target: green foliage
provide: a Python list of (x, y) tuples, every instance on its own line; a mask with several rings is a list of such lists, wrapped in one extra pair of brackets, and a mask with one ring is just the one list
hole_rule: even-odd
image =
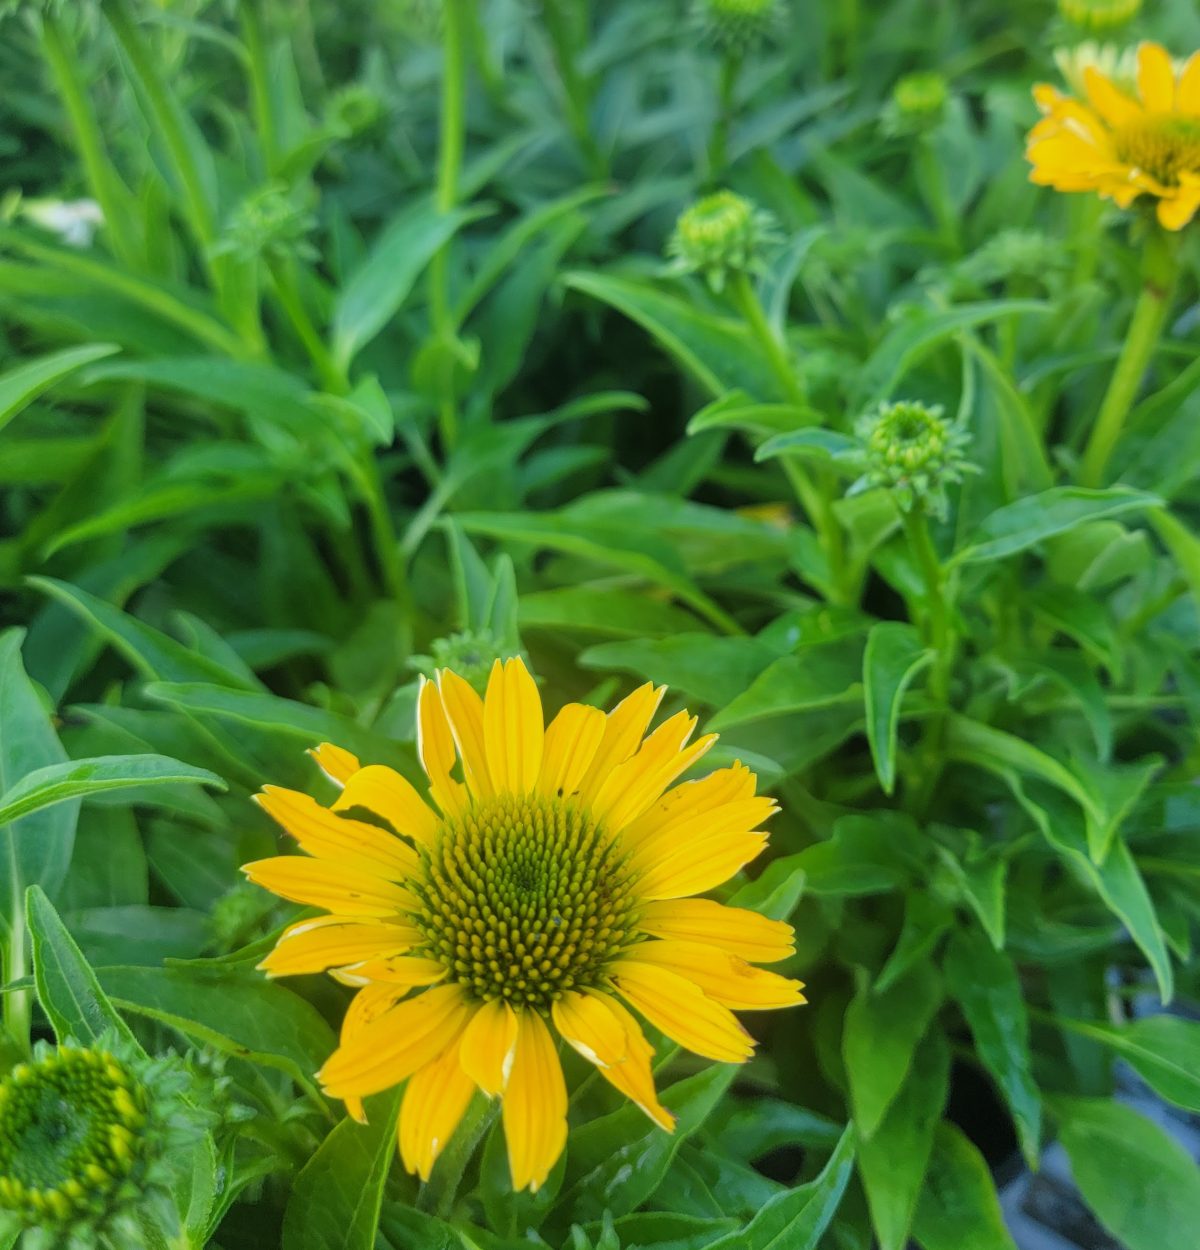
[[(1084, 1202), (1126, 1250), (1189, 1247), (1200, 1172), (1158, 1127), (1114, 1099), (1119, 1061), (1172, 1107), (1200, 1112), (1196, 931), (1200, 918), (1200, 537), (1196, 226), (1183, 233), (1169, 314), (1114, 424), (1109, 384), (1136, 305), (1148, 226), (1133, 213), (1029, 185), (1021, 150), (1036, 113), (1028, 89), (1084, 56), (1064, 23), (1103, 5), (945, 3), (426, 0), (312, 1), (106, 0), (99, 4), (0, 4), (0, 159), (0, 1005), (0, 1073), (41, 1039), (121, 1037), (150, 1056), (179, 1051), (214, 1124), (141, 1234), (150, 1245), (461, 1249), (1011, 1250), (993, 1177), (1061, 1139)], [(266, 782), (332, 795), (306, 750), (326, 740), (421, 783), (414, 719), (419, 676), (451, 663), (479, 686), (494, 655), (526, 655), (550, 711), (573, 699), (608, 706), (643, 680), (669, 685), (666, 714), (687, 706), (722, 736), (709, 761), (747, 763), (779, 802), (768, 851), (719, 894), (797, 927), (797, 952), (779, 969), (807, 981), (810, 1006), (748, 1022), (761, 1047), (750, 1067), (701, 1066), (660, 1044), (656, 1080), (680, 1124), (668, 1136), (569, 1056), (571, 1134), (565, 1156), (537, 1194), (511, 1194), (502, 1133), (482, 1099), (425, 1186), (394, 1164), (396, 1095), (369, 1100), (364, 1128), (323, 1097), (313, 1076), (335, 1045), (346, 996), (324, 978), (271, 983), (255, 967), (296, 911), (240, 880), (238, 865), (280, 850), (251, 794)], [(1184, 57), (1200, 44), (1194, 5), (1162, 0), (1133, 27)], [(922, 424), (906, 451), (896, 421)]]

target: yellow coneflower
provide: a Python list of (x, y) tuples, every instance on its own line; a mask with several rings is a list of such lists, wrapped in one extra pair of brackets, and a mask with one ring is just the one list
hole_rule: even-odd
[(1031, 181), (1063, 191), (1096, 193), (1126, 208), (1142, 194), (1156, 198), (1158, 222), (1166, 229), (1179, 230), (1190, 221), (1200, 206), (1200, 54), (1194, 55), (1178, 70), (1161, 44), (1143, 43), (1137, 51), (1136, 98), (1095, 67), (1087, 67), (1083, 73), (1086, 101), (1073, 98), (1044, 83), (1033, 90), (1044, 117), (1029, 134), (1027, 157), (1032, 164)]
[[(331, 912), (291, 926), (261, 966), (272, 976), (327, 971), (360, 989), (347, 1010), (340, 1045), (318, 1074), (325, 1090), (362, 1118), (362, 1098), (407, 1081), (399, 1121), (399, 1149), (406, 1167), (425, 1179), (477, 1090), (501, 1098), (513, 1188), (540, 1187), (565, 1146), (568, 1095), (553, 1034), (562, 1038), (665, 1130), (674, 1122), (657, 1099), (650, 1066), (653, 1050), (626, 1004), (678, 1044), (713, 1060), (744, 1063), (755, 1046), (731, 1010), (772, 1009), (802, 1003), (801, 984), (753, 965), (781, 960), (794, 950), (790, 925), (692, 896), (722, 884), (765, 848), (763, 824), (777, 808), (740, 763), (670, 788), (709, 749), (715, 734), (691, 741), (697, 720), (681, 712), (646, 734), (665, 689), (644, 685), (607, 714), (593, 707), (571, 703), (545, 727), (540, 696), (523, 663), (516, 658), (494, 664), (484, 698), (452, 670), (422, 684), (418, 704), (418, 748), (433, 807), (400, 774), (325, 744), (313, 755), (343, 792), (329, 810), (304, 794), (268, 786), (258, 800), (312, 858), (281, 856), (245, 866), (248, 877), (284, 897)], [(387, 823), (393, 833), (347, 814), (360, 809)]]

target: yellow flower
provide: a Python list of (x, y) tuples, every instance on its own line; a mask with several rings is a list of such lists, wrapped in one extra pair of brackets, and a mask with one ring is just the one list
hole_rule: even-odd
[(1068, 97), (1045, 83), (1034, 88), (1035, 98), (1044, 116), (1028, 135), (1027, 157), (1033, 165), (1031, 181), (1067, 192), (1094, 192), (1126, 208), (1141, 194), (1156, 197), (1158, 222), (1166, 229), (1178, 230), (1189, 222), (1200, 206), (1200, 54), (1193, 55), (1178, 72), (1166, 50), (1156, 43), (1142, 43), (1137, 52), (1136, 99), (1094, 66), (1083, 70), (1085, 101)]
[[(325, 1090), (361, 1119), (363, 1098), (407, 1081), (399, 1121), (399, 1147), (405, 1166), (425, 1179), (475, 1093), (501, 1097), (513, 1188), (539, 1187), (565, 1148), (568, 1099), (554, 1032), (665, 1130), (674, 1120), (657, 1099), (650, 1066), (653, 1050), (626, 1004), (680, 1045), (716, 1061), (744, 1063), (755, 1046), (731, 1010), (782, 1008), (803, 1002), (801, 984), (752, 965), (782, 960), (794, 950), (790, 925), (694, 896), (722, 884), (763, 850), (774, 801), (755, 794), (756, 777), (740, 763), (670, 788), (713, 745), (715, 734), (690, 742), (697, 720), (681, 711), (647, 734), (665, 689), (645, 684), (610, 712), (571, 703), (545, 727), (538, 689), (519, 658), (494, 664), (484, 698), (449, 669), (420, 687), (417, 743), (433, 806), (399, 773), (325, 744), (313, 755), (343, 792), (329, 810), (302, 793), (267, 786), (258, 800), (312, 858), (288, 856), (248, 864), (247, 876), (282, 896), (331, 913), (292, 925), (260, 967), (272, 975), (330, 972), (359, 990), (346, 1012), (340, 1045), (318, 1074)], [(366, 812), (394, 832), (354, 816)]]

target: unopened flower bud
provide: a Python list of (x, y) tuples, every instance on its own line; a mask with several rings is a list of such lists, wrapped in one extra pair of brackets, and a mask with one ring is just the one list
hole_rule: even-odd
[(740, 57), (754, 50), (763, 43), (777, 37), (783, 26), (785, 6), (780, 0), (693, 0), (693, 16), (707, 40), (726, 56)]
[(1130, 24), (1141, 12), (1143, 0), (1058, 0), (1058, 10), (1063, 19), (1081, 30), (1092, 33), (1109, 33)]
[(758, 272), (762, 267), (762, 251), (777, 238), (773, 218), (736, 193), (725, 189), (708, 196), (688, 208), (679, 218), (667, 248), (676, 272), (702, 272), (713, 291), (721, 291), (733, 274)]

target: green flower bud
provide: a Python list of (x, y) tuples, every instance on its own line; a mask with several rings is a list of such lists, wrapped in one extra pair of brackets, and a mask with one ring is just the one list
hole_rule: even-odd
[(137, 1244), (133, 1218), (158, 1203), (169, 1174), (168, 1157), (204, 1131), (200, 1116), (181, 1097), (191, 1080), (180, 1060), (149, 1060), (115, 1037), (85, 1049), (68, 1043), (56, 1050), (40, 1042), (31, 1061), (17, 1066), (0, 1083), (0, 1226), (27, 1229), (33, 1241), (68, 1242), (73, 1238), (89, 1245), (122, 1246)]
[(954, 289), (975, 290), (995, 284), (1015, 281), (1044, 288), (1049, 286), (1068, 269), (1068, 258), (1060, 241), (1038, 231), (1014, 228), (1000, 232), (954, 268)]
[(1137, 51), (1135, 47), (1120, 48), (1114, 44), (1086, 40), (1073, 46), (1056, 48), (1053, 55), (1056, 65), (1063, 79), (1077, 97), (1084, 98), (1086, 94), (1085, 74), (1088, 68), (1095, 69), (1128, 94), (1136, 95)]
[(778, 238), (771, 215), (755, 208), (751, 202), (732, 191), (722, 190), (706, 197), (688, 208), (679, 218), (667, 248), (675, 273), (701, 272), (714, 291), (721, 291), (731, 276), (737, 273), (752, 273), (762, 270), (762, 252)]
[(326, 125), (331, 133), (343, 139), (351, 138), (369, 131), (379, 123), (384, 114), (384, 106), (378, 94), (362, 83), (351, 83), (336, 91), (329, 99), (326, 111)]
[(296, 202), (289, 190), (281, 184), (270, 184), (253, 191), (240, 202), (231, 215), (216, 246), (212, 250), (214, 255), (230, 254), (245, 262), (259, 257), (276, 259), (292, 255), (314, 260), (318, 254), (307, 241), (307, 236), (315, 226), (315, 220), (308, 208)]
[(1058, 0), (1058, 9), (1062, 18), (1081, 30), (1093, 33), (1108, 33), (1126, 26), (1140, 14), (1143, 0)]
[(275, 901), (262, 890), (248, 882), (242, 881), (236, 883), (216, 900), (207, 918), (209, 941), (207, 949), (213, 954), (222, 955), (233, 951), (262, 935), (267, 927), (266, 922), (275, 909)]
[(964, 450), (970, 439), (966, 432), (943, 416), (943, 408), (910, 401), (883, 404), (860, 420), (856, 428), (864, 474), (849, 488), (852, 495), (874, 487), (888, 489), (902, 511), (921, 510), (944, 518), (947, 508), (946, 487), (961, 481), (965, 473), (978, 470), (965, 459)]
[(923, 71), (905, 75), (894, 86), (891, 98), (884, 112), (884, 129), (890, 134), (909, 135), (932, 129), (941, 120), (949, 99), (949, 89), (946, 77), (935, 71)]
[(779, 0), (693, 0), (693, 19), (700, 28), (705, 39), (726, 56), (741, 57), (754, 50), (763, 43), (778, 37), (784, 25), (785, 5)]
[(410, 658), (408, 665), (432, 680), (439, 669), (450, 668), (482, 694), (485, 690), (494, 664), (497, 659), (503, 660), (520, 653), (498, 639), (488, 630), (473, 631), (465, 630), (431, 642), (431, 656), (418, 655)]

